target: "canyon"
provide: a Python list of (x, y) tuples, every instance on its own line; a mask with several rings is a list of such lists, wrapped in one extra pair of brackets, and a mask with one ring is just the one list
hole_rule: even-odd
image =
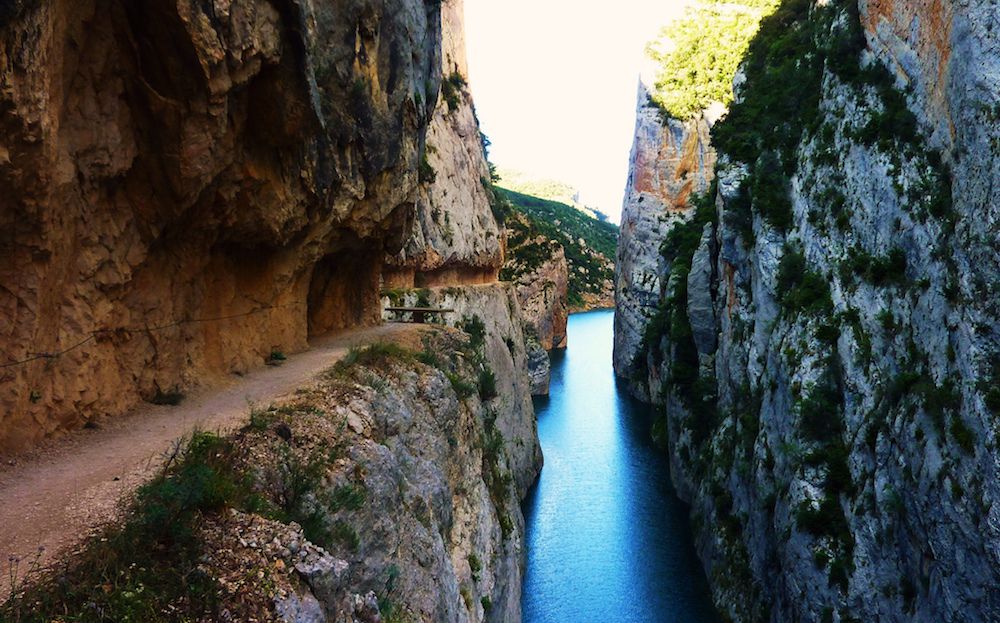
[[(44, 622), (69, 614), (95, 620), (519, 622), (523, 603), (544, 618), (546, 595), (524, 596), (526, 558), (525, 499), (555, 543), (573, 543), (549, 518), (567, 517), (528, 498), (544, 464), (533, 397), (540, 397), (554, 440), (578, 451), (572, 468), (556, 450), (554, 474), (569, 474), (609, 450), (605, 468), (642, 502), (663, 493), (661, 462), (684, 504), (669, 496), (672, 538), (692, 539), (718, 614), (731, 621), (1000, 620), (1000, 491), (996, 443), (1000, 428), (999, 190), (1000, 48), (992, 4), (944, 0), (743, 0), (697, 3), (709, 18), (678, 34), (688, 71), (641, 79), (620, 231), (574, 207), (500, 187), (475, 110), (460, 0), (0, 0), (0, 490), (9, 501), (0, 518), (25, 524), (1, 538), (14, 569), (0, 618)], [(611, 313), (569, 320), (571, 312), (614, 305), (613, 352), (593, 343), (552, 372), (549, 353), (567, 348), (571, 331), (603, 340)], [(697, 63), (735, 58), (723, 103), (687, 93), (685, 80), (719, 79)], [(634, 551), (629, 521), (590, 502), (587, 511)], [(626, 390), (651, 407), (653, 447), (631, 447), (648, 410), (619, 394)], [(43, 565), (25, 567), (34, 539), (53, 545)], [(582, 491), (563, 479), (551, 489), (584, 501), (601, 483)], [(747, 47), (710, 39), (731, 26), (747, 36)], [(699, 617), (713, 617), (700, 588), (686, 597)], [(609, 358), (621, 385), (584, 358)], [(613, 471), (620, 456), (638, 457), (636, 472)], [(81, 518), (79, 501), (96, 491), (92, 516)], [(583, 605), (569, 586), (560, 613)], [(570, 415), (592, 427), (568, 432)], [(671, 46), (653, 55), (669, 69)], [(650, 477), (640, 488), (626, 482), (633, 473)]]
[(669, 449), (674, 484), (691, 506), (696, 542), (720, 611), (736, 621), (994, 620), (1000, 615), (997, 576), (996, 397), (998, 340), (996, 223), (997, 37), (987, 3), (850, 1), (842, 2), (782, 2), (763, 22), (734, 80), (736, 98), (720, 121), (706, 123), (704, 115), (660, 124), (656, 105), (641, 97), (619, 258), (616, 370), (641, 398), (657, 403), (662, 418), (653, 431)]

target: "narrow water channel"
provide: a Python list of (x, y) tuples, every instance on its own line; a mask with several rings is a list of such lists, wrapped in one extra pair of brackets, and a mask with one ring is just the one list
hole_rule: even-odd
[(705, 577), (694, 551), (688, 521), (688, 508), (676, 495), (670, 480), (668, 460), (650, 441), (651, 411), (618, 386), (612, 370), (613, 311), (598, 311), (569, 317), (569, 350), (554, 356), (550, 397), (536, 401), (540, 437), (546, 461), (539, 482), (528, 495), (524, 507), (527, 526), (527, 564), (523, 602), (524, 623), (695, 623), (716, 621)]

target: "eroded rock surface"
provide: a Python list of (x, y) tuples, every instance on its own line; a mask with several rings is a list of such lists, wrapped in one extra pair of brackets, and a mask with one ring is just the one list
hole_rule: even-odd
[[(482, 331), (484, 338), (484, 351), (496, 380), (496, 390), (501, 400), (494, 406), (508, 414), (498, 423), (505, 438), (512, 441), (511, 458), (513, 471), (517, 476), (517, 488), (523, 494), (535, 479), (542, 463), (541, 450), (537, 443), (537, 425), (531, 400), (528, 370), (528, 356), (525, 337), (526, 328), (515, 291), (511, 284), (496, 283), (485, 285), (421, 289), (405, 292), (397, 302), (407, 307), (422, 306), (454, 310), (431, 320), (475, 333)], [(393, 301), (384, 299), (387, 304)]]
[(387, 259), (392, 269), (386, 274), (386, 284), (393, 287), (425, 287), (494, 282), (503, 260), (502, 227), (498, 224), (492, 208), (493, 194), (484, 143), (474, 111), (465, 52), (462, 0), (450, 0), (441, 4), (444, 38), (442, 61), (442, 97), (438, 100), (427, 132), (425, 156), (420, 165), (421, 183), (417, 198), (415, 220), (408, 240), (400, 253)]
[(137, 402), (260, 364), (272, 351), (301, 349), (310, 334), (377, 321), (379, 276), (382, 254), (400, 249), (420, 195), (418, 171), (441, 80), (441, 4), (413, 0), (184, 2), (64, 1), (5, 3), (0, 30), (0, 229), (0, 349), (9, 361), (36, 360), (0, 370), (0, 448), (20, 447), (58, 429), (124, 410)]

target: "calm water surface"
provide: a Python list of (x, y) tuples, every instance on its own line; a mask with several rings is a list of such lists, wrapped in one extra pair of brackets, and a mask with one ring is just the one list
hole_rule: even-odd
[(551, 396), (536, 402), (545, 465), (538, 483), (529, 494), (524, 506), (527, 528), (527, 567), (523, 599), (524, 623), (694, 623), (715, 621), (707, 584), (693, 548), (686, 505), (678, 499), (671, 484), (667, 459), (649, 440), (650, 411), (617, 386), (612, 368), (613, 312), (603, 311), (570, 316), (569, 325), (569, 350), (553, 359)]

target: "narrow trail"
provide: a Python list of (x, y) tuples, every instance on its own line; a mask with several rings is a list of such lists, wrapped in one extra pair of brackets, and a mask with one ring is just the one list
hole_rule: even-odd
[(127, 416), (110, 420), (99, 429), (74, 432), (54, 441), (47, 447), (0, 468), (0, 566), (5, 571), (9, 555), (31, 561), (42, 546), (46, 549), (40, 563), (46, 567), (71, 552), (115, 516), (120, 500), (150, 478), (179, 440), (197, 430), (230, 432), (248, 421), (248, 403), (268, 404), (307, 384), (313, 377), (342, 359), (351, 347), (381, 341), (393, 341), (415, 331), (414, 325), (389, 324), (346, 332), (315, 341), (308, 350), (289, 358), (283, 365), (256, 370), (222, 387), (209, 388), (189, 397), (177, 407), (142, 406)]

